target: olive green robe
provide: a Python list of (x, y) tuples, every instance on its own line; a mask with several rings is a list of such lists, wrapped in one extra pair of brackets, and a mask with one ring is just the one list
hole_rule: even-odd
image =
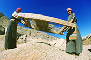
[[(7, 28), (6, 34), (5, 37), (5, 49), (12, 49), (17, 47), (16, 43), (17, 33), (17, 23), (20, 21), (18, 19), (12, 20), (12, 18)], [(13, 17), (13, 19), (14, 19), (14, 18)]]
[[(78, 54), (82, 53), (82, 40), (80, 32), (77, 26), (76, 27), (76, 28), (69, 27), (67, 30), (66, 41), (66, 52), (69, 53), (73, 53)], [(68, 20), (69, 22), (72, 18), (73, 19), (75, 23), (76, 21), (76, 19), (74, 13), (70, 14), (72, 15), (69, 15)]]

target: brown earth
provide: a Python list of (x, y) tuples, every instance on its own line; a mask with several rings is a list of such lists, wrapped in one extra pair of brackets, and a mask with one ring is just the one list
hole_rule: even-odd
[(0, 54), (0, 60), (91, 60), (91, 52), (88, 51), (89, 48), (91, 48), (91, 45), (86, 45), (88, 46), (84, 45), (83, 46), (83, 51), (79, 56), (73, 55), (72, 55), (65, 53), (65, 40), (61, 39), (49, 41), (50, 40), (46, 40), (39, 38), (41, 39), (33, 39), (31, 37), (27, 39), (30, 39), (30, 42), (19, 44), (18, 43), (18, 47), (15, 49), (11, 49), (2, 51)]

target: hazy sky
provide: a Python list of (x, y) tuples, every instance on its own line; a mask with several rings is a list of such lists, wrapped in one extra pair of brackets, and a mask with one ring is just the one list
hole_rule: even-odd
[[(44, 15), (54, 17), (61, 19), (67, 20), (68, 16), (67, 11), (66, 13), (66, 9), (69, 7), (72, 8), (74, 13), (76, 14), (77, 20), (77, 24), (79, 28), (80, 32), (82, 36), (82, 37), (89, 34), (90, 32), (91, 34), (91, 27), (90, 29), (91, 23), (91, 0), (0, 0), (0, 12), (2, 12), (7, 16), (10, 18), (12, 14), (16, 9), (16, 8), (20, 7), (18, 8), (22, 8), (22, 12), (31, 13), (43, 14)], [(64, 38), (66, 34), (63, 36), (57, 35), (55, 36), (62, 37)]]

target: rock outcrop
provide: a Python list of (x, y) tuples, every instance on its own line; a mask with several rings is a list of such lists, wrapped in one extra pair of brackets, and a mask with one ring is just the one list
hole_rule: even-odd
[(5, 29), (8, 25), (9, 21), (8, 17), (4, 16), (4, 14), (0, 12), (0, 35), (4, 35), (5, 33)]
[(91, 34), (88, 35), (84, 37), (83, 38), (83, 44), (86, 45), (91, 45)]

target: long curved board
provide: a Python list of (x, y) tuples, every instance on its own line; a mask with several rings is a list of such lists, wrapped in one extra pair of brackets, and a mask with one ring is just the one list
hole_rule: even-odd
[(76, 27), (76, 24), (68, 22), (69, 21), (64, 21), (64, 20), (52, 17), (41, 15), (43, 14), (39, 14), (27, 13), (19, 13), (18, 16), (19, 17), (27, 18), (37, 20), (49, 22), (56, 23), (62, 25), (73, 27)]

